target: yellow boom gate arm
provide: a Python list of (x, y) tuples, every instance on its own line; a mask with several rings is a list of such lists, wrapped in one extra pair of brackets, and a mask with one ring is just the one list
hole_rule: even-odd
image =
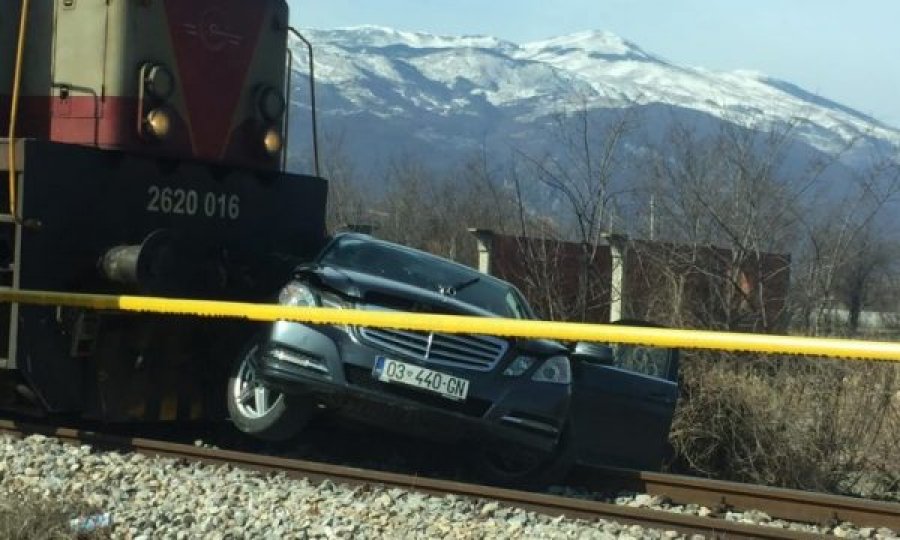
[(572, 341), (609, 342), (664, 347), (827, 357), (849, 360), (874, 360), (900, 362), (900, 343), (695, 330), (638, 327), (604, 324), (573, 323), (398, 312), (379, 312), (332, 308), (290, 307), (277, 305), (135, 296), (117, 296), (3, 289), (0, 293), (0, 301), (17, 303), (75, 307), (87, 309), (222, 318), (234, 318), (255, 321), (274, 321), (283, 320), (314, 324), (334, 324), (389, 328), (405, 330), (491, 335), (508, 337), (541, 338)]

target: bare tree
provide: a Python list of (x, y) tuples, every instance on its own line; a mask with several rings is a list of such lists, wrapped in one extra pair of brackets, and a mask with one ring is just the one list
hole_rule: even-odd
[[(629, 108), (599, 113), (590, 109), (584, 99), (573, 113), (560, 113), (555, 121), (556, 148), (540, 157), (524, 152), (519, 153), (528, 166), (531, 177), (547, 190), (551, 197), (560, 200), (563, 208), (560, 223), (571, 226), (571, 233), (565, 236), (577, 242), (580, 249), (577, 290), (571, 309), (567, 310), (566, 318), (585, 321), (590, 313), (609, 303), (609, 288), (607, 283), (597, 283), (595, 268), (601, 248), (605, 248), (604, 234), (609, 232), (615, 211), (617, 197), (622, 193), (617, 190), (615, 181), (627, 165), (625, 143), (634, 126), (633, 111)], [(517, 192), (522, 206), (521, 184), (517, 182)], [(522, 225), (523, 237), (528, 233)]]
[[(900, 247), (900, 243), (888, 228), (900, 225), (887, 219), (896, 209), (900, 192), (900, 178), (895, 161), (879, 159), (867, 171), (848, 177), (848, 188), (843, 197), (830, 203), (825, 212), (805, 212), (800, 219), (804, 234), (803, 240), (797, 247), (798, 256), (795, 263), (797, 278), (794, 284), (793, 298), (796, 310), (795, 327), (813, 334), (830, 333), (855, 334), (859, 328), (859, 317), (869, 299), (890, 293), (885, 289), (891, 282), (890, 274), (896, 273), (896, 259), (889, 256)], [(871, 287), (880, 282), (884, 287), (874, 295)]]
[(394, 163), (385, 182), (387, 188), (377, 207), (378, 234), (385, 238), (474, 265), (476, 258), (474, 241), (468, 229), (472, 227), (487, 228), (501, 233), (514, 228), (518, 212), (510, 187), (504, 182), (504, 169), (491, 167), (486, 152), (482, 151), (455, 169), (441, 174), (432, 171), (420, 162), (408, 158)]
[(766, 288), (769, 283), (786, 281), (787, 266), (769, 256), (774, 253), (788, 253), (796, 237), (797, 205), (804, 191), (819, 178), (822, 169), (812, 169), (806, 178), (785, 178), (782, 170), (794, 136), (793, 125), (774, 127), (762, 132), (722, 123), (717, 132), (702, 134), (684, 124), (674, 123), (663, 143), (648, 160), (644, 183), (634, 195), (653, 200), (653, 220), (661, 232), (655, 237), (669, 243), (636, 242), (632, 247), (633, 257), (646, 269), (642, 275), (657, 282), (653, 290), (668, 298), (657, 298), (653, 308), (663, 309), (673, 323), (685, 326), (765, 330), (774, 328), (779, 322), (784, 302), (774, 302)]
[(370, 219), (371, 203), (364, 195), (365, 189), (361, 179), (357, 174), (354, 161), (344, 150), (344, 134), (333, 136), (329, 134), (324, 137), (321, 158), (322, 173), (329, 183), (327, 218), (327, 226), (331, 231), (347, 225), (356, 225), (367, 224)]

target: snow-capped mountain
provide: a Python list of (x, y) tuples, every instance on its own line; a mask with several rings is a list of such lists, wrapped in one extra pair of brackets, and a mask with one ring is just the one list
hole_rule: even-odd
[[(485, 145), (504, 151), (519, 144), (539, 145), (547, 135), (546, 125), (560, 113), (583, 107), (593, 110), (634, 106), (666, 110), (666, 114), (731, 122), (751, 128), (793, 122), (800, 141), (814, 151), (833, 154), (853, 140), (859, 142), (841, 159), (850, 166), (877, 150), (900, 147), (900, 131), (849, 108), (810, 93), (790, 83), (747, 71), (719, 72), (675, 65), (609, 32), (585, 32), (522, 45), (485, 36), (445, 37), (369, 26), (328, 31), (310, 30), (305, 33), (315, 46), (321, 125), (330, 138), (342, 140), (344, 154), (352, 155), (359, 165), (377, 170), (399, 155), (416, 156), (437, 164), (452, 163)], [(303, 134), (308, 109), (306, 88), (295, 82), (292, 99), (294, 133)], [(305, 74), (305, 48), (294, 46), (295, 81)]]

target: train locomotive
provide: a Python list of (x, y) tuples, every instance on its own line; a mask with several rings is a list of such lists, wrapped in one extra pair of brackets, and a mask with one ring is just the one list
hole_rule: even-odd
[[(327, 182), (317, 175), (285, 172), (291, 58), (288, 46), (288, 9), (284, 0), (4, 0), (0, 18), (0, 131), (0, 286), (37, 290), (270, 302), (296, 265), (324, 246)], [(106, 421), (163, 421), (208, 418), (223, 414), (224, 373), (248, 331), (244, 322), (11, 304), (0, 307), (0, 399), (3, 407), (73, 415)]]

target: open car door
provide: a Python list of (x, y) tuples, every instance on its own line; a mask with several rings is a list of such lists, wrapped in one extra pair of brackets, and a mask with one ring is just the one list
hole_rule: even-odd
[(646, 470), (658, 470), (668, 452), (668, 436), (678, 395), (678, 350), (626, 345), (603, 347), (605, 354), (573, 359), (574, 379), (571, 412), (572, 437), (577, 462), (584, 465), (625, 467)]

